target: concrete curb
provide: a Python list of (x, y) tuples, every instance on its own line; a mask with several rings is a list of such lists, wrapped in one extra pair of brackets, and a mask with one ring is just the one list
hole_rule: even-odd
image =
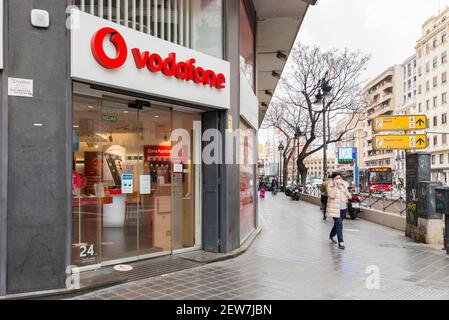
[[(74, 290), (63, 289), (59, 290), (53, 290), (10, 295), (0, 297), (0, 301), (15, 300), (44, 300), (48, 299), (55, 300), (71, 298), (92, 292), (120, 285), (128, 282), (127, 278), (115, 279), (110, 281), (106, 281), (100, 284), (87, 286)], [(253, 231), (239, 249), (233, 251), (227, 254), (218, 254), (201, 251), (197, 251), (192, 253), (176, 255), (179, 258), (203, 264), (208, 264), (233, 259), (243, 254), (247, 251), (261, 233), (263, 228), (264, 227), (260, 226), (255, 230)]]
[(16, 294), (0, 297), (0, 301), (23, 300), (59, 300), (72, 298), (92, 292), (116, 286), (126, 283), (128, 279), (120, 279), (122, 280), (117, 280), (103, 283), (98, 285), (88, 286), (79, 289), (73, 290), (64, 289), (56, 290), (52, 290), (39, 292), (35, 292), (20, 294)]
[(255, 230), (254, 230), (244, 243), (242, 244), (240, 248), (226, 254), (220, 253), (212, 253), (201, 251), (194, 252), (186, 254), (177, 255), (177, 257), (190, 261), (196, 262), (204, 264), (208, 264), (228, 260), (233, 259), (245, 253), (250, 247), (261, 233), (263, 228), (264, 227), (260, 226)]
[(395, 229), (401, 231), (405, 233), (406, 229), (406, 217), (377, 210), (364, 209), (359, 215), (360, 218), (374, 223)]

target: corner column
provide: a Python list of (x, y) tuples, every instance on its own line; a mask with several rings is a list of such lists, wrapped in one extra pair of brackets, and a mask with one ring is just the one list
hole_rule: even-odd
[[(5, 39), (9, 47), (5, 53), (8, 63), (4, 71), (3, 79), (14, 78), (33, 80), (33, 96), (7, 96), (7, 91), (3, 91), (8, 106), (7, 121), (9, 125), (7, 139), (8, 143), (7, 222), (7, 266), (6, 289), (9, 294), (65, 288), (66, 268), (70, 254), (70, 231), (71, 207), (69, 199), (71, 182), (70, 167), (71, 137), (68, 133), (71, 129), (71, 82), (69, 76), (68, 30), (66, 28), (66, 1), (56, 0), (22, 0), (20, 1), (6, 1), (8, 7), (5, 16), (8, 29)], [(50, 16), (50, 28), (34, 28), (30, 23), (31, 9), (39, 9), (48, 11)]]

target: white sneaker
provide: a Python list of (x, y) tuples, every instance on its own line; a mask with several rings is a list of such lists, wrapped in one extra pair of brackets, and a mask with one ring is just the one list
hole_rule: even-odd
[(344, 250), (345, 250), (345, 245), (343, 242), (338, 244), (339, 249)]

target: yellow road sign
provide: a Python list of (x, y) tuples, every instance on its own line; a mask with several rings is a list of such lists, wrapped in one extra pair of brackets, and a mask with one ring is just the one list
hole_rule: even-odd
[(427, 129), (427, 116), (423, 115), (414, 115), (412, 116), (387, 116), (375, 118), (373, 122), (373, 131), (396, 131), (419, 130), (423, 130)]
[(405, 149), (410, 149), (408, 150), (417, 149), (427, 149), (427, 135), (378, 135), (374, 137), (373, 144), (374, 150), (382, 150)]

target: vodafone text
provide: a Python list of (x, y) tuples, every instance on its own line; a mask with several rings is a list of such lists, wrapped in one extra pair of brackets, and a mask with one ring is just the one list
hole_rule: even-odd
[[(196, 60), (192, 58), (185, 61), (177, 61), (177, 56), (175, 52), (170, 53), (165, 59), (158, 54), (147, 51), (143, 51), (138, 48), (131, 49), (136, 68), (141, 69), (145, 68), (154, 73), (161, 73), (169, 77), (175, 77), (181, 80), (193, 82), (221, 90), (226, 88), (226, 76), (222, 73), (216, 73), (215, 71), (206, 69), (200, 66), (196, 66)], [(121, 67), (126, 63), (128, 56), (128, 49), (126, 41), (120, 33), (113, 28), (105, 27), (96, 32), (93, 36), (91, 42), (91, 47), (92, 53), (96, 61), (102, 66), (107, 69), (117, 69)], [(106, 53), (104, 47), (104, 40), (109, 37), (116, 50), (116, 56), (111, 58)]]

